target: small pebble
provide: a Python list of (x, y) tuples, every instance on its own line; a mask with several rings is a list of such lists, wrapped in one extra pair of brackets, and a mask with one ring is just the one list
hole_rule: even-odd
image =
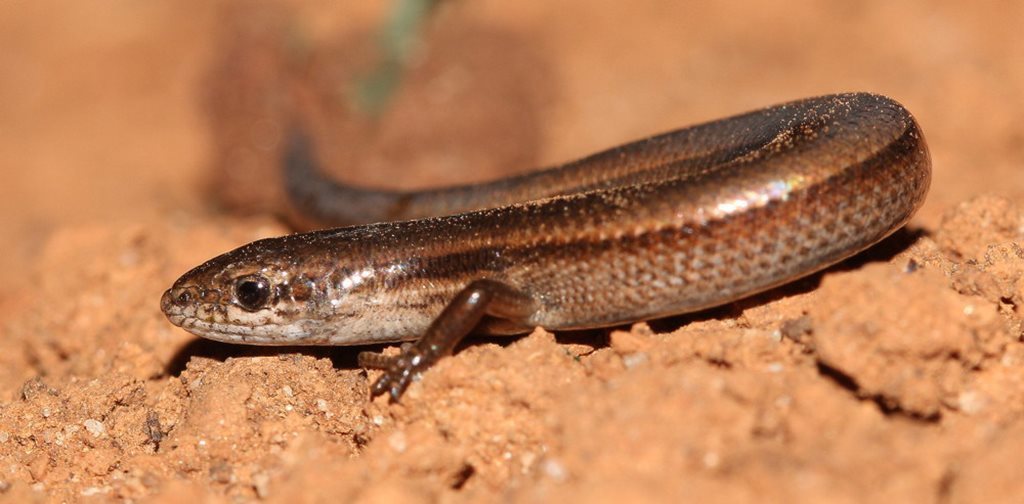
[(105, 428), (103, 424), (99, 421), (94, 419), (88, 419), (83, 422), (83, 425), (87, 431), (95, 437), (101, 437), (105, 432)]

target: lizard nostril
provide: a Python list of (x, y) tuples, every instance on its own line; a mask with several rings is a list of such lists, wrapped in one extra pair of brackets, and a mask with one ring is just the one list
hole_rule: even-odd
[(160, 305), (163, 312), (168, 313), (176, 307), (182, 307), (191, 303), (194, 298), (193, 293), (188, 289), (176, 289), (172, 288), (165, 291), (161, 297)]
[(177, 304), (182, 305), (188, 304), (192, 300), (192, 296), (191, 292), (187, 290), (183, 290), (177, 295), (176, 300)]

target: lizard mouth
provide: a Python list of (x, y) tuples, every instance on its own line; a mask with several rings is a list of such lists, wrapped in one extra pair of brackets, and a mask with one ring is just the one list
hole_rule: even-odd
[(201, 315), (216, 309), (214, 305), (201, 303), (201, 300), (197, 297), (195, 289), (188, 287), (172, 287), (163, 293), (160, 303), (162, 312), (172, 324), (200, 336), (206, 337), (217, 332), (224, 332), (227, 327), (220, 327), (224, 324), (216, 324), (210, 320), (205, 320)]
[(228, 343), (238, 343), (275, 346), (290, 345), (310, 345), (330, 344), (325, 338), (309, 337), (307, 330), (300, 321), (294, 324), (277, 325), (264, 321), (258, 324), (237, 324), (227, 323), (215, 314), (211, 320), (204, 316), (219, 311), (217, 305), (201, 303), (192, 287), (172, 287), (161, 295), (161, 310), (172, 324), (203, 338)]

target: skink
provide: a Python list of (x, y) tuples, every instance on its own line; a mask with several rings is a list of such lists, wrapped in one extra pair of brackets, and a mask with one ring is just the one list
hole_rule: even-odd
[(317, 223), (332, 225), (374, 222), (256, 241), (219, 256), (187, 272), (164, 293), (160, 305), (171, 322), (199, 336), (226, 342), (265, 345), (349, 345), (416, 340), (392, 358), (363, 351), (358, 358), (363, 366), (385, 370), (371, 388), (373, 396), (387, 392), (396, 400), (416, 376), (446, 354), (468, 333), (521, 334), (539, 326), (554, 330), (601, 327), (695, 311), (737, 300), (825, 268), (872, 245), (902, 226), (922, 204), (930, 184), (930, 158), (919, 126), (907, 110), (888, 97), (853, 92), (796, 101), (647, 138), (550, 169), (488, 183), (410, 192), (364, 189), (333, 182), (320, 174), (304, 134), (293, 134), (286, 149), (286, 182), (295, 204)]

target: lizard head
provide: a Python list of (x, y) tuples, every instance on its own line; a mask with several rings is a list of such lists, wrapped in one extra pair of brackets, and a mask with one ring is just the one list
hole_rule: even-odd
[(223, 342), (269, 345), (328, 344), (322, 337), (324, 306), (344, 296), (323, 274), (311, 275), (303, 271), (326, 271), (311, 263), (308, 241), (302, 234), (256, 241), (211, 259), (181, 276), (161, 297), (161, 308), (171, 323), (199, 336)]

